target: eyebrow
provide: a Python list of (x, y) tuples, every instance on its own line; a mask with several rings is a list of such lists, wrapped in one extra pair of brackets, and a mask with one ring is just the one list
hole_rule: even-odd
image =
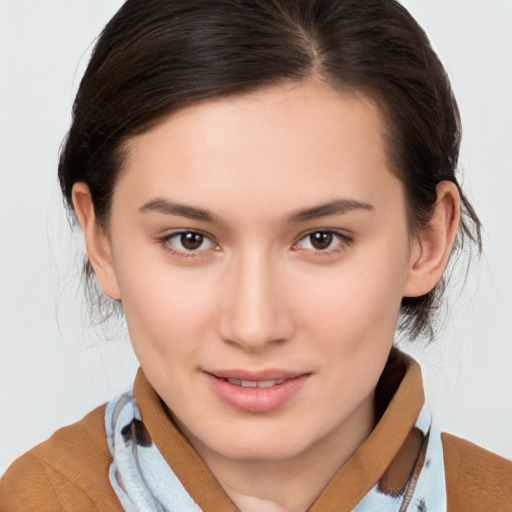
[[(139, 208), (140, 213), (151, 212), (156, 212), (167, 215), (174, 215), (196, 220), (223, 225), (226, 224), (218, 216), (205, 209), (182, 204), (162, 198), (156, 198), (149, 201)], [(373, 211), (374, 207), (371, 204), (349, 199), (339, 199), (327, 203), (303, 210), (299, 210), (288, 218), (287, 223), (291, 224), (295, 224), (327, 216), (339, 215), (358, 210)]]
[(174, 215), (196, 220), (198, 220), (213, 223), (222, 223), (220, 219), (215, 215), (207, 210), (187, 205), (185, 205), (162, 198), (156, 198), (149, 201), (139, 208), (139, 212), (143, 213), (152, 211), (168, 215)]
[(358, 210), (373, 211), (374, 207), (369, 203), (348, 199), (338, 199), (325, 204), (319, 205), (314, 207), (299, 211), (290, 216), (287, 222), (293, 224), (311, 220), (326, 216), (339, 215)]

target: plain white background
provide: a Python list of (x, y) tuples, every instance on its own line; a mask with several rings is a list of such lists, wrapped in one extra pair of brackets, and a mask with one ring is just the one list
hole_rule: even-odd
[[(80, 284), (80, 269), (83, 253), (80, 234), (69, 226), (59, 194), (56, 175), (58, 149), (70, 122), (71, 104), (95, 37), (121, 4), (122, 0), (0, 0), (0, 440), (0, 475), (15, 458), (65, 424), (71, 423), (131, 384), (137, 364), (123, 330), (111, 331), (107, 341), (100, 329), (89, 327)], [(512, 459), (512, 300), (510, 289), (512, 282), (512, 142), (512, 0), (406, 0), (402, 1), (425, 28), (448, 70), (462, 113), (464, 136), (461, 158), (465, 186), (485, 226), (485, 256), (470, 269), (466, 287), (451, 294), (453, 303), (441, 336), (427, 350), (421, 345), (407, 347), (422, 363), (427, 394), (441, 427)]]

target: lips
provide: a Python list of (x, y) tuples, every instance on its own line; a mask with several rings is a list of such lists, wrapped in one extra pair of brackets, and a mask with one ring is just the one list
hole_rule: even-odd
[(254, 413), (263, 413), (273, 411), (283, 406), (289, 401), (300, 391), (311, 374), (291, 372), (282, 370), (270, 370), (259, 372), (249, 372), (241, 370), (204, 372), (212, 389), (221, 400), (237, 410)]
[(223, 379), (231, 384), (247, 388), (265, 388), (272, 387), (284, 383), (287, 379), (278, 379), (258, 381), (252, 380), (244, 380), (233, 378)]

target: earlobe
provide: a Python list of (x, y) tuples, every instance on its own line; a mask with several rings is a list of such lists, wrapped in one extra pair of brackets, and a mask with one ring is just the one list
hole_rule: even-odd
[(427, 225), (417, 235), (413, 245), (403, 291), (403, 297), (417, 297), (426, 294), (432, 290), (441, 278), (449, 258), (458, 228), (460, 213), (460, 200), (458, 190), (454, 183), (447, 181), (442, 181), (437, 186), (437, 200), (433, 214)]
[(111, 244), (105, 231), (98, 224), (95, 214), (94, 206), (89, 188), (85, 183), (79, 182), (73, 186), (72, 195), (73, 207), (79, 223), (84, 234), (87, 252), (90, 263), (97, 278), (105, 294), (111, 298), (119, 301), (121, 298), (115, 270), (112, 259)]

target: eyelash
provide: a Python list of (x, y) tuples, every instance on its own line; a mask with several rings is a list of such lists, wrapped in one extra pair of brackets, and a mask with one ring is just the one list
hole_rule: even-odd
[(210, 236), (203, 232), (195, 230), (182, 230), (173, 232), (159, 239), (158, 241), (165, 250), (169, 252), (174, 256), (182, 258), (191, 258), (204, 257), (205, 250), (195, 249), (197, 250), (180, 250), (174, 249), (171, 240), (174, 238), (190, 234), (203, 237), (203, 241), (208, 241), (216, 251), (218, 246), (212, 240)]
[[(354, 241), (352, 237), (333, 229), (316, 229), (303, 234), (291, 248), (296, 251), (305, 250), (311, 253), (315, 257), (326, 257), (333, 256), (343, 251), (351, 246)], [(304, 249), (297, 246), (303, 241), (309, 239), (311, 244), (311, 236), (320, 234), (325, 235), (330, 235), (333, 237), (332, 242), (335, 242), (333, 246), (329, 246), (324, 249)]]
[[(322, 257), (334, 255), (350, 247), (353, 242), (353, 238), (343, 233), (330, 229), (317, 229), (303, 234), (292, 246), (292, 250), (296, 251), (305, 250), (311, 252), (314, 256)], [(190, 234), (203, 237), (201, 246), (204, 241), (208, 241), (215, 250), (219, 250), (218, 246), (209, 235), (203, 232), (194, 230), (183, 230), (173, 232), (157, 240), (162, 247), (176, 257), (185, 258), (191, 258), (204, 257), (205, 250), (198, 249), (194, 250), (178, 250), (174, 248), (171, 240), (175, 238)], [(328, 246), (326, 249), (305, 249), (297, 247), (301, 242), (316, 234), (331, 235), (336, 242), (333, 247)]]

